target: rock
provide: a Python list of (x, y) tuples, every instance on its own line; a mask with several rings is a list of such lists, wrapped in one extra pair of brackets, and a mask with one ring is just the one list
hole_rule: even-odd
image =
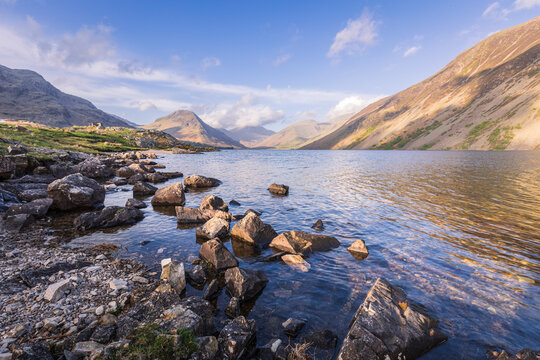
[(120, 290), (127, 289), (127, 281), (122, 279), (114, 279), (109, 282), (109, 287), (113, 290)]
[(53, 199), (53, 207), (63, 210), (68, 210), (86, 208), (90, 208), (102, 203), (103, 203), (105, 196), (105, 190), (103, 186), (99, 184), (94, 180), (79, 174), (73, 174), (54, 181), (47, 187), (48, 197)]
[(152, 168), (152, 167), (135, 163), (128, 166), (130, 169), (137, 173), (152, 173), (156, 171)]
[(236, 239), (243, 241), (256, 246), (265, 246), (277, 236), (277, 234), (271, 225), (263, 223), (258, 216), (252, 213), (249, 213), (233, 227), (231, 231), (231, 236)]
[(197, 360), (211, 360), (215, 359), (217, 354), (219, 350), (218, 339), (214, 336), (205, 336), (203, 337), (199, 337), (195, 340), (199, 347), (197, 351), (193, 354), (192, 354), (190, 359)]
[(43, 188), (30, 189), (24, 190), (18, 193), (18, 196), (21, 201), (31, 202), (31, 201), (44, 198), (47, 198), (48, 194), (47, 193), (47, 185), (46, 187), (45, 183)]
[(255, 342), (256, 328), (255, 320), (246, 320), (243, 316), (239, 316), (226, 324), (221, 331), (218, 338), (219, 348), (219, 359), (235, 360), (237, 359), (248, 358)]
[(241, 300), (249, 300), (255, 298), (265, 287), (268, 282), (268, 279), (264, 271), (259, 271), (247, 269), (241, 269), (237, 267), (226, 269), (225, 276), (225, 280), (227, 289), (233, 296), (238, 298)]
[(438, 321), (429, 315), (418, 305), (408, 300), (404, 292), (400, 289), (392, 285), (382, 278), (378, 278), (368, 293), (364, 301), (357, 311), (351, 323), (348, 333), (338, 354), (338, 360), (367, 359), (379, 359), (387, 357), (393, 359), (403, 358), (412, 359), (419, 357), (448, 338), (438, 330)]
[(236, 297), (232, 297), (230, 300), (229, 304), (227, 306), (224, 311), (226, 315), (230, 317), (231, 318), (235, 318), (238, 316), (242, 315), (241, 312), (241, 305), (240, 301), (241, 300)]
[(146, 208), (147, 206), (143, 201), (132, 198), (131, 198), (127, 200), (125, 206), (128, 207), (134, 207), (138, 209)]
[(44, 294), (44, 299), (50, 302), (55, 302), (57, 301), (64, 296), (64, 292), (67, 290), (72, 288), (72, 283), (68, 280), (63, 280), (50, 285), (49, 285)]
[(217, 210), (201, 210), (197, 208), (193, 208), (180, 206), (176, 206), (175, 208), (177, 219), (179, 224), (202, 224), (215, 217), (221, 218), (227, 221), (231, 222), (231, 215), (232, 214)]
[(201, 247), (199, 254), (200, 257), (206, 260), (211, 263), (218, 272), (225, 270), (229, 268), (233, 268), (238, 266), (238, 261), (230, 251), (217, 239), (213, 239), (204, 243)]
[(248, 209), (244, 214), (244, 217), (251, 213), (255, 215), (260, 217), (262, 214), (263, 213), (252, 209)]
[(12, 353), (10, 352), (1, 352), (0, 355), (0, 360), (11, 360), (12, 358)]
[(14, 232), (19, 232), (24, 229), (31, 225), (35, 222), (35, 218), (29, 214), (17, 214), (19, 215), (7, 216), (0, 224), (0, 231), (4, 230)]
[(182, 183), (175, 183), (162, 188), (161, 188), (155, 192), (155, 194), (151, 201), (153, 206), (183, 206), (185, 203), (185, 197)]
[(283, 322), (282, 325), (285, 334), (294, 338), (298, 335), (305, 325), (305, 322), (301, 320), (297, 320), (292, 318), (290, 318)]
[(286, 263), (288, 265), (295, 270), (303, 272), (308, 272), (311, 267), (311, 265), (304, 260), (300, 255), (286, 254), (281, 257), (282, 261)]
[(201, 265), (195, 265), (190, 269), (186, 272), (188, 280), (192, 285), (199, 286), (203, 285), (206, 282), (207, 278), (206, 273), (203, 266)]
[(534, 351), (530, 349), (524, 349), (520, 351), (515, 355), (512, 355), (503, 350), (499, 353), (498, 351), (490, 350), (487, 352), (486, 356), (488, 360), (540, 360), (540, 351)]
[(323, 231), (324, 229), (324, 224), (322, 220), (320, 219), (319, 219), (310, 227), (318, 231)]
[(49, 345), (45, 342), (39, 342), (41, 343), (34, 344), (27, 346), (23, 347), (22, 352), (17, 358), (19, 360), (33, 360), (37, 359), (42, 360), (53, 360), (54, 358), (50, 352)]
[(85, 341), (76, 343), (72, 350), (73, 354), (84, 356), (94, 359), (101, 355), (104, 349), (104, 345), (93, 341)]
[(272, 183), (268, 189), (272, 194), (277, 195), (283, 196), (288, 195), (289, 188), (290, 187), (283, 184), (276, 184), (274, 183), (273, 185)]
[(180, 304), (176, 304), (162, 312), (162, 320), (160, 320), (160, 324), (164, 330), (171, 330), (184, 329), (192, 331), (197, 336), (206, 336), (213, 335), (215, 332), (214, 318), (213, 317), (212, 308), (209, 302), (199, 297), (193, 296), (188, 298), (181, 300)]
[(43, 199), (37, 199), (25, 204), (14, 204), (10, 206), (6, 213), (6, 216), (9, 216), (21, 214), (27, 214), (32, 215), (37, 218), (41, 218), (45, 216), (53, 202), (53, 200), (49, 198), (45, 198)]
[(116, 326), (117, 322), (117, 317), (112, 314), (108, 313), (103, 315), (102, 315), (99, 320), (99, 325), (108, 326)]
[(228, 236), (229, 231), (230, 227), (230, 223), (222, 218), (214, 217), (206, 222), (201, 228), (196, 229), (196, 236), (199, 238), (207, 239), (220, 238), (224, 238)]
[(221, 184), (222, 183), (218, 180), (214, 178), (210, 178), (199, 175), (193, 175), (186, 177), (184, 180), (184, 184), (186, 187), (195, 188), (204, 188), (215, 187)]
[(49, 170), (44, 166), (38, 166), (38, 167), (34, 169), (33, 174), (38, 175), (44, 175), (49, 174)]
[[(257, 355), (255, 359), (258, 360), (289, 360), (290, 346), (285, 347), (280, 339), (272, 339), (269, 343), (262, 347), (258, 349)], [(293, 359), (299, 359), (297, 357)]]
[(70, 166), (62, 164), (53, 164), (49, 166), (49, 169), (54, 178), (59, 179), (63, 178), (69, 175), (77, 173), (77, 167), (75, 166)]
[(340, 244), (336, 238), (331, 236), (316, 234), (311, 234), (300, 231), (291, 231), (280, 234), (272, 240), (269, 246), (274, 249), (294, 254), (305, 254), (314, 251), (323, 251), (338, 247)]
[(148, 173), (144, 175), (146, 181), (154, 183), (159, 183), (167, 181), (170, 178), (160, 173), (156, 172), (154, 173)]
[(133, 276), (132, 280), (137, 283), (141, 284), (145, 284), (149, 283), (149, 280), (147, 278), (140, 276), (135, 275), (137, 276)]
[(180, 294), (186, 287), (186, 282), (184, 266), (185, 265), (181, 262), (176, 261), (169, 258), (161, 261), (162, 267), (162, 272), (160, 278), (167, 281), (171, 286), (174, 289)]
[(105, 306), (103, 305), (96, 307), (95, 314), (98, 316), (102, 316), (105, 312)]
[(210, 209), (211, 210), (222, 210), (220, 211), (228, 212), (228, 207), (222, 199), (222, 198), (212, 195), (209, 195), (205, 196), (201, 203), (199, 207), (200, 210)]
[(98, 211), (85, 213), (76, 218), (74, 222), (74, 225), (77, 230), (84, 231), (96, 228), (108, 228), (126, 225), (132, 225), (143, 219), (144, 215), (141, 210), (133, 207), (127, 207), (109, 206)]
[(368, 250), (363, 240), (356, 240), (351, 246), (346, 249), (354, 256), (352, 257), (354, 257), (360, 260), (365, 259), (369, 254)]
[(241, 204), (237, 201), (233, 199), (229, 202), (229, 205), (234, 206), (241, 206)]
[(116, 326), (113, 325), (109, 326), (100, 325), (95, 328), (95, 329), (90, 338), (91, 341), (94, 341), (98, 343), (105, 344), (106, 344), (112, 341), (116, 335)]
[(11, 178), (12, 174), (14, 173), (16, 169), (16, 165), (14, 161), (12, 161), (10, 157), (0, 155), (0, 180), (5, 180)]
[(16, 155), (25, 154), (29, 151), (28, 150), (26, 147), (22, 146), (9, 145), (7, 149), (9, 155)]
[(144, 175), (140, 173), (137, 173), (128, 178), (127, 182), (131, 185), (135, 185), (138, 182), (144, 182), (146, 179)]
[(116, 176), (118, 177), (125, 178), (129, 178), (134, 175), (135, 175), (136, 172), (132, 169), (126, 166), (124, 167), (122, 167), (116, 170)]
[(329, 330), (323, 330), (321, 331), (313, 332), (303, 337), (302, 342), (311, 344), (310, 346), (315, 348), (327, 350), (334, 349), (337, 344), (338, 338), (336, 334)]
[(138, 195), (140, 196), (144, 196), (153, 195), (157, 192), (158, 188), (154, 187), (154, 186), (142, 181), (139, 181), (134, 184), (133, 188), (133, 192), (134, 196)]
[(77, 172), (87, 177), (96, 179), (94, 178), (102, 179), (112, 177), (114, 173), (113, 170), (104, 164), (97, 158), (92, 157), (83, 161), (77, 165)]
[(204, 293), (203, 298), (207, 300), (211, 300), (219, 296), (221, 289), (219, 282), (215, 279), (213, 279), (210, 283), (206, 289)]

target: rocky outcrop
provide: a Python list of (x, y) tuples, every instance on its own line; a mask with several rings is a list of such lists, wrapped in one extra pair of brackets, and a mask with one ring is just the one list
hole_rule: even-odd
[(105, 188), (94, 180), (77, 173), (65, 177), (54, 181), (47, 187), (48, 197), (53, 199), (53, 207), (62, 210), (68, 210), (84, 208), (92, 208), (99, 204), (103, 203), (105, 196)]
[(292, 254), (306, 254), (315, 251), (326, 251), (338, 247), (341, 243), (334, 237), (318, 234), (311, 234), (300, 231), (291, 231), (280, 234), (272, 240), (269, 246), (274, 249), (291, 253)]
[(155, 194), (151, 201), (153, 206), (183, 206), (185, 203), (185, 197), (182, 183), (175, 183), (162, 188), (161, 188), (155, 192)]
[(219, 359), (230, 360), (234, 360), (248, 358), (253, 349), (255, 344), (256, 328), (255, 320), (247, 320), (244, 316), (239, 316), (226, 324), (221, 331), (218, 338), (219, 348)]
[(186, 177), (184, 180), (184, 184), (186, 187), (193, 188), (206, 188), (219, 186), (221, 183), (218, 179), (205, 177), (200, 175), (193, 175)]
[(113, 176), (114, 171), (98, 159), (94, 157), (90, 157), (77, 165), (77, 172), (87, 177), (97, 179), (105, 179)]
[(175, 210), (177, 218), (179, 224), (202, 224), (215, 217), (221, 218), (227, 221), (231, 222), (231, 215), (232, 214), (217, 210), (201, 210), (197, 208), (193, 208), (180, 206), (176, 206)]
[(231, 231), (231, 236), (236, 239), (240, 240), (255, 246), (266, 246), (277, 234), (271, 225), (263, 223), (258, 216), (251, 212), (250, 212), (233, 227)]
[(152, 185), (142, 181), (139, 181), (134, 184), (133, 188), (133, 192), (134, 196), (145, 196), (154, 195), (157, 191), (158, 189)]
[(98, 211), (85, 213), (76, 218), (74, 222), (75, 228), (82, 231), (98, 228), (108, 228), (125, 225), (133, 225), (144, 218), (144, 214), (138, 209), (131, 207), (108, 206)]
[(223, 219), (218, 217), (214, 217), (206, 222), (202, 227), (196, 229), (196, 236), (203, 239), (224, 238), (228, 236), (229, 231), (230, 227), (230, 223)]
[(255, 298), (265, 287), (268, 282), (268, 279), (264, 271), (259, 271), (247, 269), (242, 269), (238, 267), (232, 267), (234, 268), (227, 269), (225, 273), (225, 280), (227, 289), (233, 297), (236, 297), (243, 301)]
[(228, 212), (228, 207), (225, 203), (222, 198), (212, 195), (208, 195), (206, 196), (205, 196), (201, 203), (199, 207), (199, 209), (203, 210), (207, 209), (214, 210), (218, 210), (226, 212)]
[(174, 331), (179, 329), (183, 329), (191, 331), (197, 336), (209, 336), (214, 334), (216, 330), (215, 329), (212, 307), (208, 301), (196, 296), (192, 296), (185, 299), (181, 300), (179, 304), (176, 304), (162, 312), (162, 316), (159, 322), (163, 330)]
[(275, 184), (271, 184), (269, 188), (268, 187), (269, 192), (275, 195), (283, 196), (288, 195), (289, 190), (289, 186), (282, 184), (277, 184), (273, 183)]
[(338, 360), (369, 359), (377, 360), (384, 358), (393, 359), (416, 359), (447, 339), (438, 328), (438, 321), (429, 315), (419, 306), (409, 300), (401, 289), (393, 286), (382, 278), (378, 278), (368, 293), (364, 301), (357, 311), (351, 323), (349, 330), (338, 355)]
[(234, 256), (218, 239), (214, 239), (206, 242), (202, 245), (199, 254), (199, 256), (207, 261), (213, 265), (217, 272), (236, 267), (238, 266), (238, 261)]
[(43, 199), (39, 199), (23, 204), (14, 204), (10, 206), (5, 215), (5, 216), (9, 216), (21, 214), (28, 214), (33, 216), (37, 218), (41, 218), (45, 216), (53, 202), (53, 200), (49, 198), (45, 198)]
[(492, 350), (488, 351), (486, 355), (488, 360), (540, 360), (540, 351), (534, 351), (530, 349), (523, 349), (514, 355), (510, 354), (504, 350), (500, 352)]

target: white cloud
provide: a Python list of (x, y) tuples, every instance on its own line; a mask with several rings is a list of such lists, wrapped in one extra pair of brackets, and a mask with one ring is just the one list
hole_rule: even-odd
[(501, 7), (499, 2), (494, 2), (487, 7), (482, 14), (483, 17), (487, 17), (493, 15), (498, 14), (498, 11), (499, 13)]
[(503, 8), (501, 4), (497, 1), (489, 5), (484, 11), (482, 15), (484, 17), (488, 17), (496, 19), (505, 19), (510, 13), (523, 10), (531, 9), (535, 7), (540, 6), (540, 0), (515, 0), (513, 3), (511, 8)]
[(141, 102), (136, 102), (132, 105), (138, 105), (138, 107), (139, 111), (143, 112), (149, 110), (157, 110), (157, 106), (153, 103), (149, 101), (145, 101)]
[(215, 57), (207, 57), (202, 60), (202, 65), (203, 69), (205, 69), (213, 67), (219, 67), (221, 64), (221, 60)]
[(383, 97), (384, 96), (380, 96), (373, 98), (368, 98), (360, 96), (349, 96), (340, 100), (327, 114), (327, 118), (331, 119), (348, 114), (356, 113), (358, 112), (371, 103)]
[(345, 28), (336, 34), (335, 38), (327, 54), (328, 57), (335, 57), (342, 53), (345, 53), (350, 55), (359, 52), (366, 46), (373, 44), (377, 35), (377, 23), (372, 19), (372, 15), (369, 12), (365, 11), (361, 17), (355, 20), (349, 19)]
[(313, 110), (306, 110), (308, 111), (298, 112), (296, 113), (295, 117), (300, 119), (302, 121), (311, 120), (315, 120), (317, 117), (317, 112)]
[(421, 48), (421, 46), (412, 46), (405, 50), (405, 52), (403, 54), (404, 57), (407, 57), (412, 55), (418, 52)]
[(515, 0), (514, 3), (514, 7), (516, 10), (529, 9), (534, 8), (532, 7), (540, 6), (540, 0)]
[(273, 61), (273, 65), (276, 67), (290, 60), (292, 56), (289, 54), (285, 54), (278, 57)]

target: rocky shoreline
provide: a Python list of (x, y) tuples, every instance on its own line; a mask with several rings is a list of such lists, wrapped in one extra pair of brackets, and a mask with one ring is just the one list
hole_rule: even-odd
[[(136, 152), (98, 155), (48, 149), (31, 149), (48, 155), (39, 159), (28, 154), (28, 149), (12, 145), (7, 155), (0, 155), (0, 274), (0, 359), (155, 359), (159, 358), (192, 359), (415, 359), (448, 339), (439, 329), (437, 320), (399, 289), (383, 279), (377, 279), (352, 319), (347, 336), (340, 340), (329, 328), (300, 336), (305, 321), (291, 318), (283, 323), (283, 331), (289, 343), (277, 338), (264, 345), (256, 342), (257, 325), (243, 309), (247, 303), (256, 301), (269, 281), (262, 265), (260, 270), (245, 269), (219, 239), (230, 236), (252, 247), (270, 247), (275, 253), (266, 261), (282, 261), (298, 271), (309, 271), (305, 257), (316, 251), (329, 251), (341, 245), (335, 237), (314, 233), (291, 231), (279, 234), (253, 210), (241, 215), (232, 215), (223, 199), (212, 195), (206, 196), (198, 208), (184, 207), (189, 190), (219, 186), (220, 180), (198, 175), (187, 176), (183, 181), (159, 188), (153, 185), (184, 176), (178, 172), (157, 171), (164, 167), (154, 161), (156, 154)], [(136, 199), (137, 195), (152, 196), (152, 206), (174, 208), (179, 224), (199, 224), (196, 237), (202, 242), (198, 259), (162, 259), (160, 272), (130, 260), (116, 258), (117, 246), (104, 244), (82, 249), (72, 249), (62, 245), (79, 234), (105, 228), (131, 225), (144, 219), (144, 215), (139, 209), (147, 205)], [(127, 184), (133, 185), (134, 197), (123, 206), (102, 206), (108, 189)], [(486, 356), (491, 359), (539, 359), (540, 353), (525, 350), (514, 356), (501, 352), (490, 351)], [(61, 236), (49, 225), (71, 213), (68, 236)], [(363, 240), (358, 240), (348, 250), (359, 261), (370, 254)], [(273, 183), (268, 190), (275, 196), (289, 196), (289, 186)], [(231, 298), (225, 309), (218, 309), (214, 300), (224, 292)], [(185, 297), (186, 286), (204, 288), (204, 296)], [(231, 319), (224, 324), (216, 324), (215, 314), (221, 310)], [(320, 219), (313, 227), (318, 232), (325, 227)]]

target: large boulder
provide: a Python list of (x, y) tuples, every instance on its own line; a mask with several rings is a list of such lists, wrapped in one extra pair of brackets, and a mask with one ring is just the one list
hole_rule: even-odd
[(133, 188), (133, 192), (134, 196), (146, 196), (153, 195), (157, 192), (158, 188), (154, 187), (154, 186), (142, 181), (139, 181), (134, 184)]
[(0, 155), (0, 180), (2, 180), (9, 179), (15, 171), (16, 167), (16, 165), (14, 161), (12, 161), (11, 157), (5, 156)]
[(201, 203), (199, 207), (199, 209), (203, 210), (205, 209), (216, 210), (222, 210), (220, 211), (228, 212), (228, 207), (222, 198), (212, 195), (209, 195), (205, 196)]
[(156, 191), (154, 196), (151, 201), (153, 206), (183, 206), (185, 203), (185, 197), (182, 183), (178, 182), (164, 187)]
[(247, 269), (242, 269), (237, 267), (226, 269), (225, 276), (226, 287), (233, 297), (236, 297), (242, 300), (248, 300), (256, 297), (265, 287), (268, 282), (268, 279), (264, 271), (259, 271)]
[(97, 158), (92, 157), (83, 161), (77, 165), (77, 172), (81, 173), (81, 174), (90, 178), (96, 178), (101, 179), (108, 178), (113, 176), (114, 172), (113, 170), (103, 163)]
[(183, 329), (192, 331), (197, 336), (209, 336), (214, 334), (216, 330), (215, 329), (212, 307), (208, 301), (196, 296), (192, 296), (185, 299), (181, 300), (179, 304), (175, 304), (164, 311), (161, 308), (159, 323), (162, 329), (171, 331), (174, 330)]
[(277, 184), (273, 183), (275, 184), (271, 184), (269, 188), (268, 187), (269, 192), (275, 195), (283, 196), (288, 195), (289, 190), (289, 186), (282, 184)]
[(243, 241), (256, 246), (265, 246), (277, 236), (277, 234), (271, 225), (263, 223), (258, 216), (251, 212), (250, 212), (233, 227), (231, 231), (231, 236), (236, 239)]
[(73, 225), (79, 230), (83, 231), (96, 228), (108, 228), (125, 225), (132, 225), (144, 218), (144, 215), (141, 210), (131, 207), (108, 206), (98, 211), (85, 213), (76, 218)]
[(256, 324), (254, 319), (247, 320), (244, 316), (239, 316), (226, 324), (221, 331), (218, 338), (219, 350), (219, 359), (234, 360), (248, 358), (256, 342)]
[(438, 329), (438, 321), (426, 313), (422, 307), (410, 301), (402, 290), (393, 286), (383, 278), (378, 278), (368, 293), (364, 301), (357, 311), (351, 323), (348, 333), (338, 354), (338, 360), (364, 359), (368, 360), (389, 359), (414, 359), (419, 357), (448, 338)]
[(10, 206), (6, 213), (6, 217), (7, 216), (22, 214), (28, 214), (32, 215), (37, 218), (41, 218), (45, 216), (53, 202), (53, 200), (49, 198), (38, 199), (24, 204), (14, 204)]
[(339, 246), (340, 242), (335, 237), (318, 234), (312, 234), (300, 231), (291, 231), (280, 234), (272, 240), (269, 246), (274, 249), (294, 254), (304, 254), (316, 251), (325, 251)]
[(238, 261), (230, 251), (217, 239), (213, 239), (204, 243), (200, 249), (199, 256), (207, 261), (213, 265), (215, 269), (219, 272), (230, 268), (234, 268), (238, 266)]
[(231, 214), (229, 213), (217, 210), (201, 210), (197, 208), (193, 208), (180, 206), (176, 206), (175, 208), (177, 219), (179, 224), (202, 224), (215, 217), (221, 218), (227, 221), (231, 222)]
[(124, 167), (122, 167), (116, 170), (116, 177), (129, 178), (137, 173), (132, 169), (126, 166)]
[(139, 173), (156, 172), (155, 171), (153, 168), (153, 167), (135, 163), (128, 166), (128, 168), (129, 168), (134, 171), (134, 172)]
[(160, 279), (165, 280), (170, 284), (173, 289), (180, 293), (185, 289), (186, 285), (186, 279), (185, 275), (184, 264), (175, 260), (169, 258), (161, 260), (162, 271)]
[(209, 220), (201, 227), (196, 229), (196, 236), (203, 239), (224, 238), (228, 236), (229, 231), (230, 227), (230, 223), (224, 219), (218, 217), (214, 217)]
[(184, 184), (186, 187), (195, 188), (206, 188), (219, 186), (221, 182), (218, 179), (205, 177), (200, 175), (193, 175), (186, 177), (184, 180)]
[(48, 197), (53, 199), (53, 207), (62, 210), (68, 210), (84, 208), (91, 208), (99, 204), (103, 203), (105, 196), (105, 188), (94, 180), (77, 173), (65, 177), (54, 181), (47, 187)]
[(15, 193), (6, 190), (0, 189), (0, 212), (8, 210), (11, 205), (20, 203), (19, 199)]

